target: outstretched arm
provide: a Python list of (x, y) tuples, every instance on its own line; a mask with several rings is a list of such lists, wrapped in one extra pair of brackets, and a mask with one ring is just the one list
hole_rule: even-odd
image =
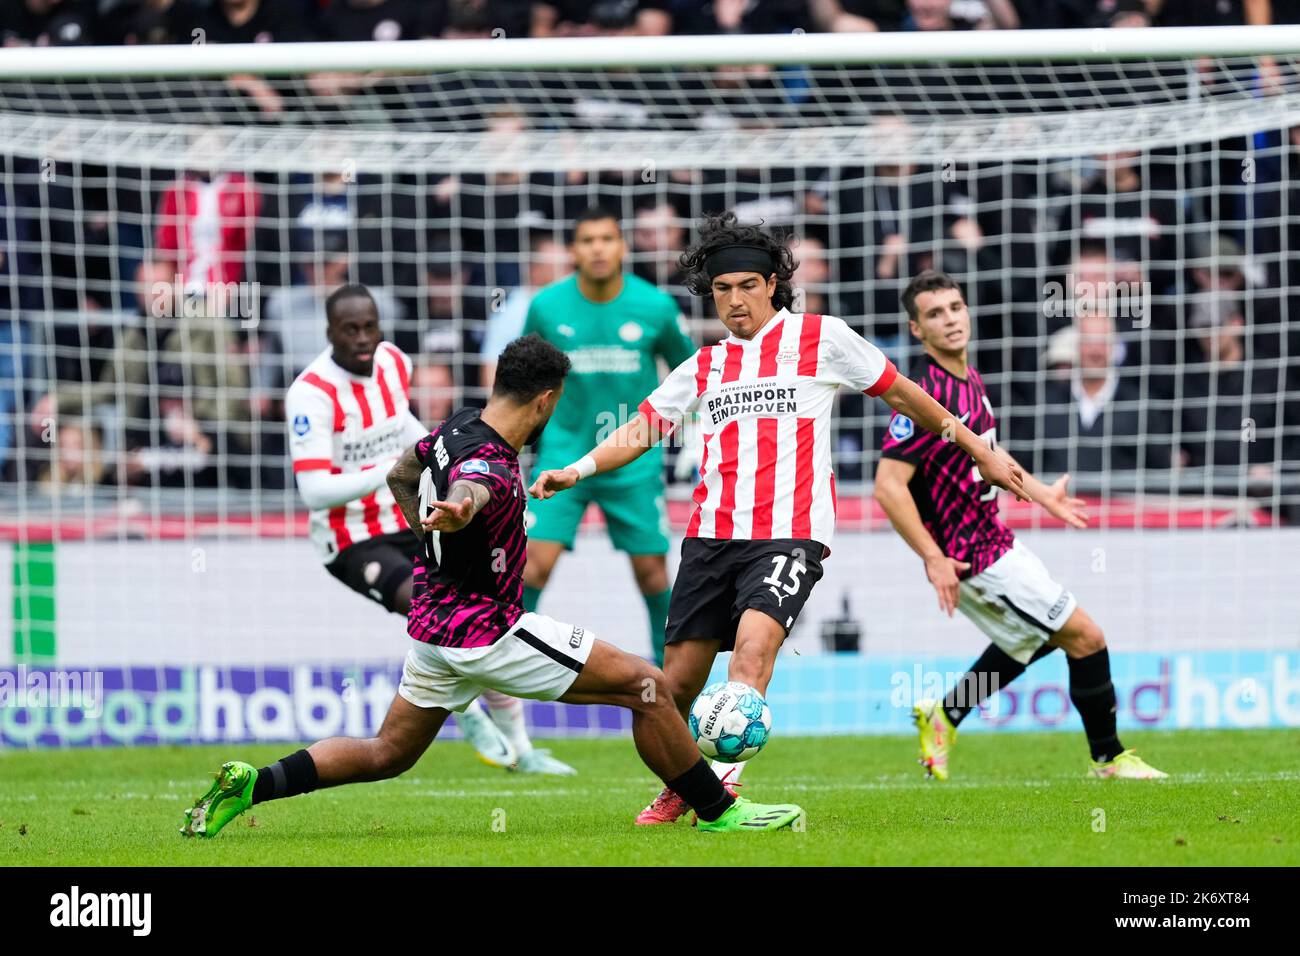
[(632, 462), (658, 443), (662, 433), (652, 425), (644, 412), (639, 413), (608, 437), (582, 459), (563, 469), (542, 471), (529, 489), (529, 494), (535, 498), (545, 499), (560, 491), (567, 490), (583, 478), (620, 468)]
[(974, 459), (983, 479), (989, 483), (1012, 492), (1021, 500), (1032, 501), (1023, 484), (1023, 475), (1018, 465), (1003, 451), (990, 447), (918, 385), (900, 373), (890, 386), (879, 396), (891, 407), (920, 426), (948, 441), (953, 441)]
[(452, 483), (446, 494), (446, 500), (431, 499), (427, 503), (435, 512), (427, 517), (421, 516), (420, 485), (424, 468), (412, 444), (388, 473), (388, 485), (412, 532), (422, 538), (423, 532), (434, 531), (450, 533), (463, 529), (488, 502), (491, 495), (490, 490), (481, 482), (465, 479), (458, 479)]
[(911, 463), (890, 458), (880, 458), (875, 478), (874, 496), (900, 535), (923, 560), (927, 576), (937, 593), (940, 609), (951, 617), (959, 602), (959, 573), (970, 569), (970, 564), (947, 557), (924, 524), (908, 486), (917, 467)]
[[(1069, 473), (1063, 474), (1050, 486), (1024, 468), (1016, 463), (1022, 470), (1024, 488), (1032, 500), (1038, 503), (1044, 510), (1073, 527), (1082, 529), (1088, 527), (1089, 516), (1086, 507), (1086, 502), (1079, 498), (1071, 497), (1068, 491)], [(1012, 461), (1017, 461), (1008, 454)]]
[(421, 519), (421, 527), (426, 531), (434, 531), (448, 533), (459, 531), (468, 525), (476, 514), (486, 505), (490, 498), (490, 490), (478, 481), (458, 479), (448, 489), (445, 502), (433, 499), (427, 503), (435, 510), (430, 516)]

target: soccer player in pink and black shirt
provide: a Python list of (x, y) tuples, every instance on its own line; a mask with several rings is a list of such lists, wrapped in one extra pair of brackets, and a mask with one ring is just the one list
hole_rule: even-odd
[(254, 803), (293, 796), (324, 787), (396, 777), (412, 766), (426, 750), (451, 712), (462, 711), (487, 688), (515, 697), (629, 707), (636, 750), (647, 766), (695, 810), (702, 831), (759, 831), (788, 827), (803, 816), (798, 805), (759, 805), (730, 793), (703, 759), (669, 692), (646, 693), (666, 686), (665, 674), (651, 663), (598, 640), (591, 631), (522, 609), (522, 579), (526, 561), (525, 502), (517, 455), (538, 437), (557, 406), (570, 365), (565, 353), (535, 335), (515, 340), (501, 353), (491, 396), (484, 410), (460, 410), (403, 454), (388, 475), (388, 485), (420, 545), (407, 629), (412, 639), (397, 695), (376, 737), (369, 739), (331, 738), (260, 769), (236, 760), (223, 765), (210, 789), (185, 813), (183, 836), (212, 836)]
[[(781, 646), (820, 577), (833, 538), (836, 503), (831, 453), (831, 417), (838, 388), (848, 387), (879, 398), (933, 432), (947, 431), (993, 483), (1019, 492), (1019, 468), (951, 416), (936, 400), (896, 370), (880, 351), (834, 316), (789, 312), (795, 263), (790, 249), (776, 238), (726, 212), (703, 222), (699, 241), (680, 257), (692, 293), (710, 296), (728, 336), (682, 363), (643, 402), (636, 417), (572, 466), (541, 472), (529, 493), (542, 498), (571, 487), (584, 477), (618, 468), (637, 458), (693, 414), (699, 417), (704, 435), (704, 454), (668, 615), (664, 671), (683, 715), (703, 688), (718, 652), (732, 651), (727, 677), (765, 693)], [(644, 825), (674, 822), (688, 807), (669, 787), (636, 820)], [(715, 763), (714, 770), (733, 783), (743, 765)]]
[[(327, 348), (294, 380), (285, 397), (290, 453), (299, 494), (311, 510), (309, 535), (329, 573), (346, 586), (406, 619), (413, 595), (413, 561), (419, 546), (386, 483), (388, 472), (414, 440), (428, 433), (410, 409), (409, 392), (413, 368), (411, 359), (382, 337), (376, 300), (363, 285), (344, 285), (333, 291), (325, 303)], [(533, 773), (573, 774), (572, 768), (531, 744), (520, 701), (488, 690), (483, 696), (488, 712), (475, 703), (456, 717), (461, 730), (486, 764)]]
[[(1018, 677), (1029, 664), (1060, 646), (1069, 659), (1070, 697), (1082, 720), (1092, 756), (1091, 774), (1101, 777), (1165, 777), (1120, 744), (1116, 728), (1116, 701), (1104, 635), (1070, 592), (1054, 581), (1038, 557), (1000, 520), (996, 488), (984, 481), (967, 453), (950, 442), (921, 430), (901, 411), (891, 418), (875, 480), (875, 496), (898, 532), (921, 558), (944, 613), (960, 610), (993, 641), (943, 701), (917, 700), (912, 712), (921, 736), (921, 762), (935, 779), (948, 779), (948, 756), (959, 724), (980, 701), (980, 694), (996, 690)], [(912, 334), (925, 349), (915, 381), (991, 447), (996, 447), (996, 425), (992, 405), (979, 374), (967, 361), (972, 320), (958, 284), (943, 272), (926, 270), (912, 279), (902, 296)], [(1049, 486), (1024, 470), (1024, 489), (1049, 513), (1076, 528), (1088, 525), (1084, 503), (1068, 494), (1068, 474)]]
[(483, 519), (446, 538), (432, 530), (424, 539), (414, 565), (412, 602), (408, 617), (408, 632), (415, 640), (441, 646), (469, 648), (490, 645), (513, 627), (522, 615), (522, 578), (506, 572), (525, 561), (524, 498), (518, 491), (522, 481), (516, 451), (473, 409), (461, 409), (414, 446), (414, 457), (428, 475), (421, 490), (422, 504), (447, 498), (450, 487), (463, 478), (483, 488), (487, 503), (480, 512)]

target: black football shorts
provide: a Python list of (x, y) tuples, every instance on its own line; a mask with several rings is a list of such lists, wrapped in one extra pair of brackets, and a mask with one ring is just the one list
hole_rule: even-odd
[(719, 639), (722, 651), (734, 650), (737, 625), (745, 609), (757, 609), (780, 623), (788, 635), (813, 588), (823, 574), (821, 560), (824, 549), (819, 542), (803, 539), (757, 540), (686, 538), (672, 593), (666, 631), (666, 643), (704, 639)]
[(326, 567), (331, 574), (355, 591), (380, 604), (391, 612), (404, 613), (406, 609), (395, 607), (397, 593), (402, 583), (413, 575), (413, 560), (420, 552), (420, 543), (411, 531), (403, 530), (373, 537), (344, 549)]

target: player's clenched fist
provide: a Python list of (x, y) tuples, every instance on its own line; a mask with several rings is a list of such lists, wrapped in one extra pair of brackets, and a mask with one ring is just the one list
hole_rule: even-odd
[(578, 482), (579, 476), (575, 469), (568, 467), (560, 470), (551, 469), (541, 472), (529, 489), (530, 496), (541, 499), (547, 499), (557, 492), (570, 489)]

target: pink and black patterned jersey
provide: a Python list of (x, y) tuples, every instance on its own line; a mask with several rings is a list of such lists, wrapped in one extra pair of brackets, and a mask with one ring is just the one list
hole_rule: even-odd
[[(1012, 548), (1014, 533), (1000, 521), (996, 488), (982, 479), (971, 457), (957, 445), (919, 427), (907, 417), (896, 413), (892, 418), (882, 445), (882, 456), (907, 462), (917, 467), (908, 487), (926, 527), (946, 556), (973, 565), (966, 576), (978, 574)], [(927, 355), (914, 381), (989, 445), (996, 444), (996, 425), (992, 406), (979, 373), (969, 366), (966, 380), (954, 376)]]
[(415, 559), (412, 601), (408, 617), (408, 633), (416, 640), (446, 647), (476, 647), (494, 644), (522, 615), (523, 572), (526, 560), (525, 499), (517, 454), (511, 445), (480, 418), (478, 409), (461, 409), (416, 444), (416, 456), (425, 467), (421, 487), (421, 512), (427, 514), (427, 499), (443, 500), (455, 480), (480, 482), (490, 491), (490, 499), (466, 527), (458, 532), (425, 534), (424, 553)]

